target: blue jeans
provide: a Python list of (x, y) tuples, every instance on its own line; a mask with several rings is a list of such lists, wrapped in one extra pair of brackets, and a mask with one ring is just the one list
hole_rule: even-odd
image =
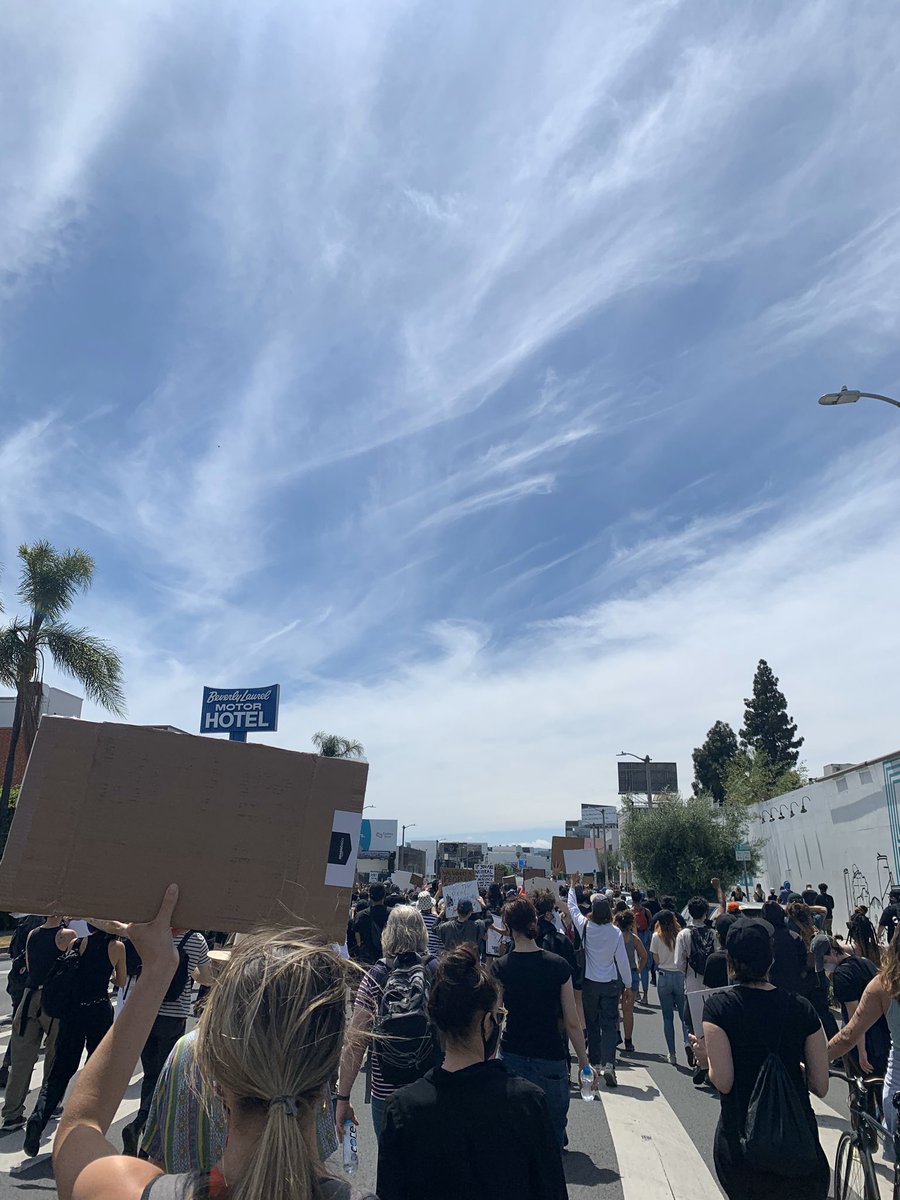
[(379, 1141), (383, 1130), (386, 1108), (388, 1103), (388, 1099), (380, 1099), (372, 1095), (371, 1098), (371, 1110), (374, 1133), (377, 1141)]
[(641, 991), (647, 995), (651, 972), (652, 970), (654, 982), (656, 982), (656, 976), (654, 959), (650, 951), (650, 944), (652, 936), (652, 932), (649, 927), (646, 931), (637, 934), (646, 951), (646, 963), (643, 969), (640, 973)]
[(665, 1038), (669, 1053), (674, 1055), (676, 1051), (674, 1020), (674, 1012), (677, 1010), (682, 1026), (683, 1044), (688, 1045), (688, 1031), (685, 1021), (685, 998), (684, 975), (680, 971), (658, 970), (658, 994), (662, 1011)]
[(511, 1074), (524, 1078), (541, 1088), (546, 1098), (553, 1130), (561, 1150), (565, 1142), (567, 1118), (570, 1097), (567, 1059), (551, 1060), (504, 1053), (501, 1059)]

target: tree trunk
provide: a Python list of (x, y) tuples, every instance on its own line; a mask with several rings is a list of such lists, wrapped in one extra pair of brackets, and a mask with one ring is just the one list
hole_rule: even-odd
[(10, 805), (16, 754), (22, 726), (22, 713), (23, 709), (21, 691), (17, 689), (13, 723), (10, 733), (10, 743), (5, 768), (2, 787), (0, 791), (0, 844), (4, 849), (13, 814)]

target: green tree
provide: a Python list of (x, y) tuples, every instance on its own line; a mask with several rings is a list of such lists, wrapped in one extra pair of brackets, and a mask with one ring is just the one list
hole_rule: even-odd
[(753, 681), (753, 696), (745, 699), (744, 724), (740, 731), (741, 745), (756, 752), (762, 752), (776, 772), (781, 773), (795, 767), (799, 757), (799, 749), (805, 739), (796, 737), (797, 727), (787, 712), (786, 698), (778, 688), (779, 681), (765, 660), (760, 659)]
[(738, 753), (738, 742), (735, 732), (727, 722), (717, 721), (708, 732), (704, 743), (693, 751), (693, 758), (695, 778), (692, 786), (695, 795), (705, 792), (710, 793), (718, 804), (723, 804), (725, 797), (725, 782), (728, 770)]
[(328, 757), (349, 758), (360, 758), (364, 756), (364, 748), (359, 741), (349, 739), (335, 734), (331, 734), (320, 731), (313, 735), (312, 740), (320, 755)]
[[(714, 803), (708, 793), (686, 798), (676, 795), (659, 800), (650, 808), (641, 808), (626, 802), (620, 824), (623, 855), (633, 863), (639, 880), (646, 886), (655, 886), (661, 894), (671, 893), (682, 904), (695, 894), (711, 895), (710, 880), (717, 875), (727, 887), (744, 874), (744, 864), (738, 864), (735, 858), (737, 843), (748, 840), (748, 815), (746, 810), (727, 802), (721, 806)], [(755, 873), (758, 863), (757, 851), (752, 849), (753, 859), (746, 867), (747, 874)]]
[(22, 544), (18, 551), (21, 567), (18, 595), (26, 614), (14, 617), (0, 632), (0, 681), (16, 690), (16, 702), (0, 800), (0, 842), (4, 842), (12, 816), (11, 800), (15, 758), (20, 739), (30, 755), (40, 716), (43, 668), (48, 657), (56, 669), (78, 681), (88, 699), (120, 717), (125, 710), (120, 657), (115, 650), (85, 630), (62, 620), (79, 593), (87, 592), (93, 582), (94, 560), (81, 549), (58, 552), (45, 540), (30, 546)]
[(795, 790), (805, 785), (809, 778), (803, 764), (782, 771), (773, 766), (764, 752), (750, 749), (741, 749), (729, 765), (725, 777), (725, 793), (728, 801), (745, 806), (749, 806)]

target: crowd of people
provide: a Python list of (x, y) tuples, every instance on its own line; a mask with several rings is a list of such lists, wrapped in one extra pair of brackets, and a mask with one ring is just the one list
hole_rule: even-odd
[[(678, 1064), (681, 1047), (695, 1084), (721, 1097), (713, 1155), (717, 1176), (729, 1200), (825, 1200), (830, 1176), (809, 1097), (827, 1092), (829, 1059), (842, 1056), (857, 1074), (884, 1076), (886, 1098), (900, 1087), (900, 1059), (894, 1062), (900, 1014), (900, 889), (875, 928), (862, 906), (850, 914), (846, 938), (834, 935), (834, 902), (826, 887), (726, 893), (713, 879), (717, 900), (695, 895), (681, 914), (672, 896), (613, 887), (596, 890), (573, 876), (565, 886), (550, 878), (529, 890), (492, 885), (475, 900), (448, 903), (439, 882), (412, 893), (379, 882), (355, 894), (345, 947), (330, 945), (310, 931), (263, 934), (241, 940), (215, 978), (203, 934), (170, 927), (178, 888), (169, 888), (156, 920), (146, 925), (65, 922), (60, 916), (21, 920), (10, 948), (13, 1020), (2, 1129), (25, 1129), (25, 1152), (34, 1155), (86, 1052), (88, 1058), (63, 1107), (53, 1150), (59, 1196), (68, 1199), (363, 1200), (352, 1181), (352, 1154), (345, 1178), (325, 1164), (358, 1124), (354, 1086), (364, 1068), (378, 1153), (376, 1193), (380, 1200), (410, 1200), (426, 1188), (436, 1200), (475, 1191), (497, 1163), (515, 1164), (516, 1195), (551, 1200), (567, 1196), (564, 1167), (570, 1099), (617, 1088), (620, 1059), (633, 1054), (650, 988), (655, 986), (669, 1064)], [(121, 1150), (106, 1137), (138, 1058), (144, 1068), (138, 1113), (124, 1129)], [(42, 1087), (27, 1122), (24, 1108), (41, 1045), (45, 1051)], [(760, 1134), (761, 1113), (786, 1093), (797, 1100)], [(207, 991), (198, 1027), (187, 1033), (194, 981)], [(783, 1173), (786, 1156), (805, 1170)]]

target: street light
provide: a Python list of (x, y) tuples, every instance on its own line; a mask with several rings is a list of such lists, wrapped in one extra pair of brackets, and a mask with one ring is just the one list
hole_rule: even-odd
[(415, 822), (407, 825), (402, 825), (401, 850), (401, 855), (402, 865), (397, 869), (404, 870), (406, 865), (405, 858), (405, 838), (406, 830), (415, 827)]
[(900, 401), (881, 394), (864, 392), (857, 390), (848, 390), (845, 384), (839, 392), (825, 394), (819, 397), (818, 404), (825, 406), (831, 406), (858, 402), (861, 397), (877, 399), (900, 408)]
[(780, 811), (777, 820), (781, 820), (785, 819), (784, 805), (783, 804), (779, 806)]
[(645, 764), (646, 791), (648, 808), (652, 807), (651, 767), (651, 758), (649, 755), (641, 756), (631, 753), (633, 752), (618, 752), (617, 757), (633, 757), (637, 760)]

